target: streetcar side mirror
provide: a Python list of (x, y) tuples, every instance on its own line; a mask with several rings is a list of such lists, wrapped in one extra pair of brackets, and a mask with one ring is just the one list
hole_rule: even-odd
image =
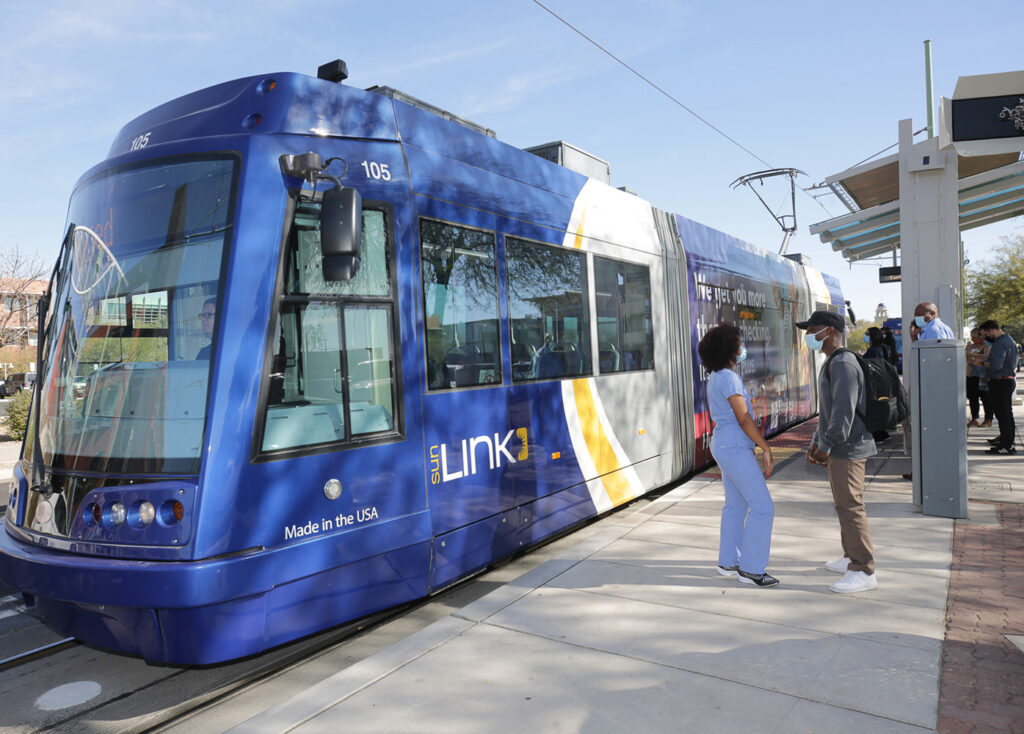
[(361, 196), (356, 189), (348, 187), (338, 187), (324, 192), (321, 204), (320, 223), (321, 250), (324, 279), (331, 281), (346, 281), (355, 276), (358, 270), (361, 256), (362, 208)]

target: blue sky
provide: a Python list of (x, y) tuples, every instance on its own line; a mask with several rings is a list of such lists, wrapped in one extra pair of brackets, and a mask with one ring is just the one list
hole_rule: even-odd
[[(351, 86), (392, 86), (495, 130), (501, 140), (524, 148), (562, 138), (611, 162), (613, 185), (627, 185), (653, 204), (777, 251), (782, 232), (750, 191), (728, 187), (738, 176), (767, 167), (632, 75), (529, 0), (398, 2), (385, 0), (303, 3), (286, 0), (98, 2), (0, 0), (0, 172), (0, 211), (6, 224), (0, 248), (16, 244), (53, 260), (62, 233), (68, 198), (79, 175), (104, 158), (118, 128), (149, 108), (190, 91), (237, 77), (287, 70), (314, 74), (318, 64), (340, 57), (348, 62)], [(910, 116), (918, 129), (926, 118), (923, 39), (933, 40), (935, 95), (951, 96), (958, 76), (1020, 70), (1024, 4), (1019, 1), (940, 2), (676, 2), (668, 0), (543, 0), (551, 8), (774, 167), (797, 167), (810, 175), (797, 181), (807, 187), (897, 142), (897, 121)], [(839, 277), (859, 316), (868, 315), (881, 300), (898, 313), (899, 286), (878, 284), (876, 263), (849, 266), (807, 230), (808, 225), (845, 212), (836, 200), (815, 201), (798, 193), (798, 230), (788, 251), (808, 253), (814, 266)], [(1002, 235), (1024, 232), (1021, 218), (963, 233), (971, 262), (982, 261)], [(789, 192), (767, 187), (768, 200), (782, 204)]]

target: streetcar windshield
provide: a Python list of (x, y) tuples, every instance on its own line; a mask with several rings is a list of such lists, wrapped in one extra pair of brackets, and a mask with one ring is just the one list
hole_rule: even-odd
[[(45, 466), (57, 470), (134, 474), (196, 474), (201, 453), (222, 266), (232, 222), (235, 158), (223, 157), (176, 159), (157, 165), (121, 170), (90, 180), (74, 193), (70, 207), (67, 235), (49, 309), (40, 383), (41, 420), (38, 433)], [(27, 445), (25, 457), (34, 456)]]

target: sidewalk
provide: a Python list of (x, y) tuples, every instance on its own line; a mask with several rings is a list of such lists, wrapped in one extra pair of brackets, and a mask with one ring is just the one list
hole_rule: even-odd
[[(715, 573), (722, 486), (711, 471), (654, 500), (604, 520), (600, 531), (563, 554), (377, 654), (350, 665), (328, 657), (279, 676), (237, 701), (224, 702), (220, 721), (234, 723), (236, 732), (487, 732), (491, 731), (590, 732), (884, 732), (888, 734), (933, 731), (940, 722), (940, 674), (945, 656), (942, 731), (1011, 731), (1024, 720), (1024, 702), (1014, 686), (984, 682), (977, 659), (1008, 681), (1024, 671), (1024, 654), (1016, 653), (1005, 633), (1024, 635), (1021, 613), (1020, 598), (997, 597), (983, 566), (963, 565), (970, 553), (961, 540), (980, 532), (1005, 544), (1002, 561), (1017, 569), (1015, 593), (1021, 594), (1021, 507), (1002, 503), (1024, 501), (1024, 457), (989, 457), (980, 451), (993, 429), (971, 429), (969, 436), (970, 519), (956, 522), (958, 563), (953, 579), (968, 592), (950, 597), (972, 604), (983, 589), (985, 617), (951, 606), (950, 639), (944, 654), (954, 521), (921, 515), (911, 504), (911, 484), (900, 477), (910, 466), (895, 445), (869, 461), (866, 500), (878, 567), (879, 589), (859, 595), (836, 595), (827, 588), (837, 577), (822, 566), (839, 555), (838, 529), (823, 468), (806, 465), (796, 444), (805, 445), (813, 422), (781, 438), (776, 455), (781, 465), (769, 483), (777, 507), (769, 571), (781, 579), (779, 588), (761, 590)], [(1016, 529), (1000, 530), (1002, 517), (1018, 517)]]

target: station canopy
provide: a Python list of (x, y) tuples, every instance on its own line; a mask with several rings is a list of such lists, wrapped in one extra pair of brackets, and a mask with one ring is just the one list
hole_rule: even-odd
[[(818, 234), (823, 242), (829, 243), (849, 261), (857, 261), (890, 253), (900, 248), (899, 154), (893, 155), (863, 164), (826, 178), (825, 184), (849, 209), (850, 213), (810, 226), (810, 234)], [(1024, 214), (1024, 162), (1019, 151), (987, 155), (958, 156), (959, 200), (959, 226), (962, 231)]]

